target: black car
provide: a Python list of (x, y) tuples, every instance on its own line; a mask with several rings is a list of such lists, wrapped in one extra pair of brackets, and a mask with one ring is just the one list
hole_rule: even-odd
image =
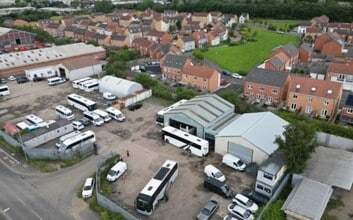
[(8, 81), (4, 78), (1, 78), (0, 81), (2, 83), (6, 83)]
[(17, 83), (19, 84), (28, 82), (29, 80), (27, 77), (23, 76), (24, 77), (20, 77), (16, 78)]
[(229, 76), (231, 75), (233, 74), (231, 74), (227, 71), (226, 70), (222, 70), (222, 74), (225, 75)]
[(84, 118), (79, 119), (79, 123), (80, 122), (85, 126), (91, 125), (89, 124), (92, 123), (88, 120), (90, 119), (88, 119), (84, 117)]
[(266, 204), (268, 202), (268, 198), (259, 193), (247, 188), (248, 189), (244, 189), (241, 194), (242, 194), (255, 202), (255, 203), (260, 204)]
[(132, 111), (136, 110), (142, 107), (142, 103), (134, 103), (129, 105), (128, 104), (128, 109)]
[(44, 79), (44, 77), (34, 77), (33, 80), (34, 82), (43, 81)]

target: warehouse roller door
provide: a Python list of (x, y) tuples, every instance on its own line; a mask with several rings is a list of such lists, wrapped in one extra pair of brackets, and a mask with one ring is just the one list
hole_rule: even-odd
[(250, 163), (252, 162), (253, 150), (250, 149), (242, 146), (241, 145), (230, 142), (228, 142), (228, 153), (229, 153), (233, 155), (238, 157), (246, 163)]

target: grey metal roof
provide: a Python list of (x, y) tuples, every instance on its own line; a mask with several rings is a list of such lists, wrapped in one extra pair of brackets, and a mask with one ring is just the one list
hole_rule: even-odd
[(198, 123), (205, 127), (212, 126), (214, 122), (224, 115), (224, 114), (232, 108), (234, 112), (234, 105), (230, 103), (222, 98), (214, 94), (209, 94), (207, 95), (203, 95), (195, 97), (165, 113), (166, 114), (182, 114), (186, 115), (193, 120)]
[(274, 153), (270, 155), (270, 156), (266, 161), (261, 164), (260, 169), (261, 170), (267, 173), (274, 175), (276, 175), (279, 170), (285, 165), (285, 160), (284, 156), (281, 152), (277, 151), (274, 152)]
[(300, 48), (304, 49), (307, 53), (313, 53), (313, 49), (309, 43), (302, 43), (300, 46)]
[(316, 220), (320, 220), (324, 212), (333, 190), (330, 186), (322, 183), (316, 182), (316, 181), (304, 178), (301, 182), (297, 183), (287, 198), (281, 209), (286, 213), (290, 215), (298, 215), (310, 219)]
[(187, 57), (183, 55), (180, 55), (168, 54), (165, 59), (163, 66), (165, 66), (173, 68), (181, 69), (184, 67), (186, 60), (187, 62)]
[(282, 48), (291, 56), (295, 56), (298, 52), (298, 50), (293, 44), (289, 43), (289, 44), (283, 46)]
[(233, 136), (241, 137), (245, 139), (270, 156), (277, 148), (278, 150), (278, 145), (274, 143), (275, 137), (279, 136), (283, 137), (283, 133), (285, 130), (285, 126), (289, 124), (289, 123), (271, 112), (258, 112), (256, 113), (247, 113), (242, 115), (218, 133), (217, 137), (235, 137)]
[(311, 158), (307, 162), (307, 166), (304, 172), (304, 176), (322, 183), (341, 188), (348, 190), (350, 190), (352, 186), (353, 180), (353, 153), (351, 152), (320, 146), (314, 150), (316, 151), (311, 154)]
[(270, 70), (266, 69), (254, 68), (247, 74), (246, 79), (246, 81), (256, 83), (280, 87), (284, 86), (284, 84), (289, 74), (289, 73), (281, 71)]
[(275, 56), (276, 57), (272, 57), (269, 61), (274, 67), (279, 68), (283, 67), (285, 65), (280, 59)]

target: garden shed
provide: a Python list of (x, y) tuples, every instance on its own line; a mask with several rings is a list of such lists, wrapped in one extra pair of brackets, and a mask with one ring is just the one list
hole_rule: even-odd
[(138, 83), (120, 78), (112, 76), (104, 76), (100, 81), (99, 85), (99, 89), (100, 93), (109, 92), (120, 98), (127, 96), (136, 92), (143, 89), (142, 85)]

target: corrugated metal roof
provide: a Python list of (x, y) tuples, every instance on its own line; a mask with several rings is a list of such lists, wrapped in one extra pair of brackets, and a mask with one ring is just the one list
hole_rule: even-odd
[(250, 142), (269, 155), (273, 153), (278, 147), (278, 145), (274, 143), (276, 136), (282, 136), (282, 134), (285, 130), (285, 126), (289, 124), (288, 122), (277, 116), (271, 112), (259, 112), (257, 113), (247, 113), (242, 115), (218, 133), (217, 137), (226, 137), (237, 136), (242, 137)]
[(298, 182), (289, 195), (287, 199), (283, 205), (281, 209), (282, 210), (289, 214), (297, 215), (311, 219), (316, 220), (320, 220), (324, 212), (333, 190), (329, 185), (324, 184), (308, 179), (304, 178), (299, 184)]

